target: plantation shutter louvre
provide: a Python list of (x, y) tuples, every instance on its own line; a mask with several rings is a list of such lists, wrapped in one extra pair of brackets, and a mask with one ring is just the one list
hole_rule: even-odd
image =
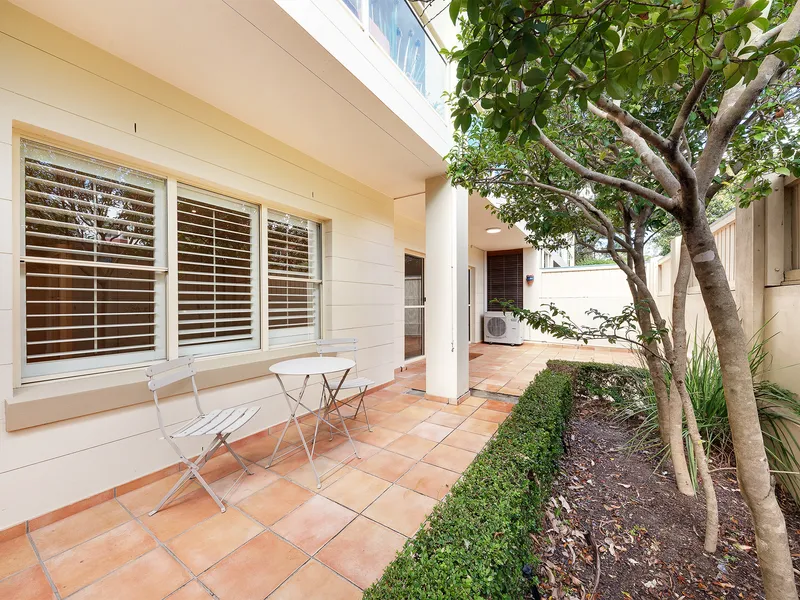
[(523, 307), (523, 260), (522, 250), (487, 252), (487, 310), (501, 311), (500, 305), (492, 300), (514, 301), (515, 306)]
[(320, 247), (320, 227), (318, 223), (277, 211), (269, 210), (267, 220), (268, 319), (269, 341), (271, 347), (311, 341), (319, 338), (319, 286), (321, 282)]
[(178, 343), (181, 354), (218, 353), (258, 348), (260, 344), (258, 317), (258, 207), (185, 186), (178, 186)]
[(38, 377), (64, 372), (135, 363), (164, 357), (163, 321), (160, 309), (164, 296), (164, 249), (158, 238), (164, 225), (163, 217), (165, 182), (134, 170), (88, 158), (24, 140), (21, 144), (24, 203), (24, 236), (22, 257), (24, 278), (24, 377)]

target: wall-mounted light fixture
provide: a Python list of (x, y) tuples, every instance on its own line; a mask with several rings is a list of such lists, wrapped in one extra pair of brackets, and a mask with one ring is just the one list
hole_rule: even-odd
[(496, 234), (501, 232), (501, 228), (497, 227), (491, 227), (486, 229), (486, 233), (491, 234)]

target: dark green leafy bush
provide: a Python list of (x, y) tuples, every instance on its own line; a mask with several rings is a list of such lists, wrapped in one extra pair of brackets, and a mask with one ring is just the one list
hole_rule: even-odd
[(446, 599), (451, 600), (486, 598), (521, 598), (526, 584), (522, 574), (524, 564), (535, 562), (528, 533), (539, 529), (542, 504), (549, 495), (558, 460), (564, 451), (563, 436), (572, 403), (570, 378), (546, 369), (537, 376), (520, 398), (519, 402), (493, 439), (453, 487), (449, 496), (434, 509), (427, 524), (406, 545), (378, 582), (365, 591), (364, 600)]

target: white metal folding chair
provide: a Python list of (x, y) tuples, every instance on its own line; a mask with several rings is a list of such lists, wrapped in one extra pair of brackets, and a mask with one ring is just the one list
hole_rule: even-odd
[[(356, 363), (353, 377), (346, 377), (342, 383), (340, 378), (335, 378), (330, 381), (330, 386), (335, 389), (341, 385), (340, 390), (357, 390), (357, 394), (338, 401), (339, 406), (346, 405), (351, 406), (356, 405), (356, 409), (352, 418), (356, 420), (359, 410), (363, 409), (367, 429), (372, 431), (364, 401), (365, 395), (369, 386), (374, 385), (374, 381), (364, 377), (360, 377), (358, 373), (357, 350), (358, 338), (338, 338), (326, 340), (317, 340), (317, 351), (320, 356), (347, 354), (351, 354), (350, 358)], [(330, 402), (326, 403), (324, 416), (327, 418), (328, 413), (335, 408)]]
[[(195, 380), (196, 370), (193, 363), (193, 357), (189, 356), (152, 366), (147, 369), (148, 387), (153, 393), (159, 427), (164, 437), (178, 455), (187, 469), (175, 485), (148, 515), (152, 516), (157, 513), (172, 496), (176, 493), (191, 479), (196, 479), (211, 496), (223, 513), (227, 508), (200, 474), (200, 470), (223, 444), (247, 474), (253, 475), (242, 459), (227, 442), (227, 438), (246, 423), (259, 411), (260, 407), (241, 407), (217, 410), (203, 413)], [(197, 417), (174, 433), (168, 435), (164, 425), (158, 399), (158, 389), (188, 379), (190, 380), (198, 413)], [(178, 438), (201, 436), (215, 436), (213, 441), (205, 451), (194, 461), (187, 459), (174, 440)]]

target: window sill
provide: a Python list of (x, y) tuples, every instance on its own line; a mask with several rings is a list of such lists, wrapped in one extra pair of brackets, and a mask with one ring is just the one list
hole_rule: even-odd
[[(14, 431), (153, 401), (147, 386), (143, 367), (127, 370), (24, 385), (14, 389), (12, 398), (5, 401), (6, 431)], [(272, 350), (198, 358), (196, 364), (198, 371), (196, 378), (198, 389), (205, 389), (265, 376), (272, 364), (288, 358), (317, 355), (313, 344), (302, 345)], [(158, 394), (161, 399), (188, 392), (192, 389), (186, 381), (166, 388)]]

